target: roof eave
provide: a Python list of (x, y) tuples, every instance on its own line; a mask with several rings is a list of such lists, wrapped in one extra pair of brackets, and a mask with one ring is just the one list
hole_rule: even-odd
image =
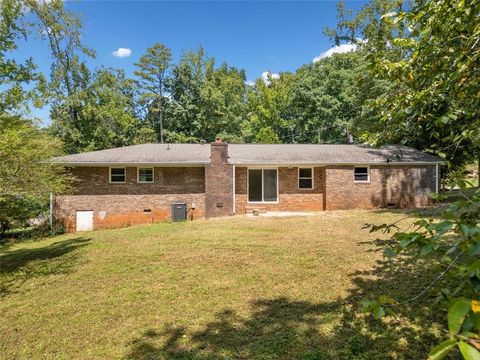
[(100, 162), (78, 161), (55, 161), (54, 163), (58, 164), (62, 164), (66, 166), (77, 167), (81, 166), (86, 167), (113, 166), (200, 166), (207, 165), (211, 162), (204, 161), (192, 162), (194, 161), (178, 162)]
[(308, 166), (324, 166), (333, 165), (337, 166), (374, 165), (386, 165), (384, 166), (393, 165), (437, 165), (435, 164), (444, 165), (448, 162), (444, 161), (406, 161), (402, 162), (398, 161), (392, 161), (388, 162), (384, 161), (374, 162), (370, 161), (364, 162), (305, 162), (299, 161), (277, 162), (269, 162), (247, 161), (243, 161), (230, 161), (229, 163), (233, 165), (261, 166), (263, 165), (267, 166), (297, 166), (301, 165)]

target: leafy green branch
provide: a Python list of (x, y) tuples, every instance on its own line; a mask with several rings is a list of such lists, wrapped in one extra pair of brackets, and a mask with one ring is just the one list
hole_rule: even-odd
[[(439, 220), (421, 218), (408, 225), (407, 230), (401, 228), (399, 224), (404, 218), (392, 224), (367, 224), (363, 227), (373, 232), (380, 232), (391, 235), (388, 246), (384, 250), (384, 257), (390, 261), (401, 255), (408, 255), (417, 260), (422, 259), (438, 259), (447, 266), (438, 274), (416, 295), (406, 300), (399, 301), (385, 295), (381, 296), (377, 299), (365, 299), (362, 303), (362, 309), (376, 318), (380, 318), (388, 314), (394, 314), (397, 308), (419, 300), (426, 296), (430, 290), (436, 290), (438, 294), (436, 304), (443, 304), (447, 312), (448, 339), (433, 348), (429, 355), (429, 359), (441, 359), (456, 347), (466, 360), (480, 359), (480, 290), (480, 188), (470, 195), (465, 191), (465, 181), (459, 181), (452, 184), (460, 187), (460, 191), (463, 195), (457, 200), (450, 203), (443, 211)], [(452, 279), (445, 287), (441, 288), (438, 283), (446, 276)]]

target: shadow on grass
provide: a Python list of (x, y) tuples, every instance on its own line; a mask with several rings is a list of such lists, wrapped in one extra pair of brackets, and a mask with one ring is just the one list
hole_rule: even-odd
[(323, 322), (327, 322), (331, 319), (322, 319), (321, 314), (330, 314), (341, 305), (336, 303), (324, 304), (314, 304), (303, 301), (293, 301), (283, 297), (273, 299), (257, 300), (251, 303), (253, 313), (251, 318), (243, 318), (237, 315), (234, 311), (227, 309), (216, 314), (216, 319), (206, 325), (204, 329), (194, 332), (188, 332), (185, 327), (167, 326), (159, 331), (148, 329), (141, 338), (135, 339), (131, 345), (131, 352), (126, 358), (131, 359), (215, 359), (236, 358), (249, 359), (261, 356), (266, 359), (282, 357), (289, 358), (295, 353), (306, 355), (312, 351), (320, 347), (322, 337), (317, 328)]
[(444, 211), (448, 204), (446, 203), (435, 203), (435, 204), (427, 207), (419, 208), (404, 208), (400, 209), (396, 208), (386, 209), (388, 208), (381, 208), (373, 209), (372, 212), (376, 214), (381, 214), (390, 213), (402, 215), (406, 218), (412, 218), (410, 219), (421, 218), (423, 217), (428, 218), (439, 219)]
[(388, 316), (382, 320), (377, 320), (360, 313), (360, 302), (366, 298), (374, 298), (383, 294), (391, 295), (399, 300), (405, 300), (419, 293), (439, 269), (430, 262), (419, 263), (408, 257), (403, 257), (392, 267), (389, 262), (378, 261), (371, 270), (351, 273), (353, 285), (345, 299), (324, 303), (315, 303), (280, 297), (269, 299), (261, 299), (250, 302), (251, 316), (247, 317), (239, 316), (234, 310), (226, 309), (216, 314), (216, 319), (203, 325), (199, 331), (180, 326), (165, 326), (160, 329), (149, 328), (139, 337), (132, 341), (127, 359), (315, 359), (352, 359), (359, 360), (392, 359), (418, 359), (425, 358), (432, 346), (438, 343), (441, 334), (435, 329), (444, 318), (444, 314), (431, 312), (426, 304), (432, 304), (433, 294), (428, 294), (418, 302), (399, 307), (394, 315)]
[[(438, 274), (443, 269), (437, 259), (432, 258), (427, 261), (418, 261), (409, 256), (403, 256), (392, 263), (385, 261), (378, 261), (373, 269), (364, 271), (356, 271), (350, 275), (354, 285), (346, 299), (346, 303), (350, 311), (343, 310), (341, 325), (337, 328), (336, 333), (346, 340), (349, 350), (342, 358), (353, 359), (425, 359), (432, 347), (440, 342), (443, 336), (439, 330), (442, 326), (446, 314), (441, 311), (439, 305), (434, 305), (438, 294), (433, 290), (425, 294), (417, 300), (409, 303), (404, 303), (419, 294)], [(389, 315), (380, 320), (362, 314), (360, 310), (362, 301), (366, 299), (376, 299), (382, 295), (386, 295), (403, 304), (388, 309)]]
[(72, 271), (77, 261), (78, 254), (74, 251), (87, 245), (91, 239), (89, 238), (78, 237), (73, 239), (56, 242), (47, 246), (36, 248), (28, 248), (15, 250), (6, 252), (0, 256), (0, 275), (1, 279), (0, 288), (0, 297), (5, 296), (13, 285), (22, 283), (30, 278), (54, 274), (68, 273)]

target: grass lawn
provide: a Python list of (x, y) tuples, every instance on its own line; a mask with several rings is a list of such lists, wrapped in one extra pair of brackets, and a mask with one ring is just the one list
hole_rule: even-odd
[(391, 269), (383, 261), (377, 236), (360, 229), (365, 222), (389, 222), (404, 216), (401, 212), (337, 211), (310, 217), (284, 218), (228, 218), (172, 224), (168, 223), (114, 230), (63, 235), (0, 248), (1, 295), (0, 300), (0, 359), (222, 359), (231, 358), (252, 359), (422, 359), (441, 334), (435, 318), (443, 319), (443, 314), (431, 315), (423, 306), (429, 299), (401, 308), (398, 314), (379, 321), (364, 317), (357, 309), (363, 297), (386, 293), (404, 299), (418, 292), (429, 279), (432, 271), (419, 265)]

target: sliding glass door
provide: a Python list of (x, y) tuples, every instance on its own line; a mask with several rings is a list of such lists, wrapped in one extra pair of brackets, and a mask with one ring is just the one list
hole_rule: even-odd
[(248, 169), (248, 202), (278, 202), (278, 184), (277, 169)]

